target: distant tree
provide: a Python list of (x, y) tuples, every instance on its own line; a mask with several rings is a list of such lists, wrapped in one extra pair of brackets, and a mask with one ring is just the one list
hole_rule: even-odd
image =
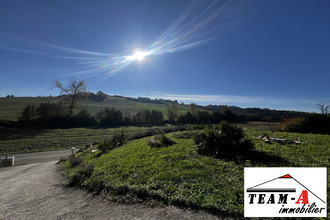
[(219, 111), (215, 111), (214, 113), (213, 111), (211, 118), (212, 116), (212, 123), (217, 123), (217, 124), (221, 122), (223, 119), (224, 121), (224, 117)]
[(67, 114), (65, 107), (60, 103), (41, 103), (36, 109), (36, 116), (38, 119), (39, 120), (46, 120), (51, 118), (60, 117)]
[(152, 123), (157, 124), (163, 123), (164, 118), (162, 112), (156, 110), (152, 110)]
[(209, 113), (205, 111), (199, 111), (198, 110), (196, 119), (199, 124), (207, 124), (205, 123), (209, 124), (211, 121), (211, 117)]
[(232, 112), (227, 106), (224, 106), (221, 111), (221, 113), (224, 117), (224, 121), (225, 120), (228, 122), (235, 122), (237, 119), (237, 115)]
[(198, 112), (198, 107), (195, 103), (191, 103), (190, 106), (190, 111), (191, 115), (195, 117), (196, 119)]
[(104, 101), (106, 99), (107, 95), (101, 91), (98, 91), (96, 94), (92, 93), (89, 95), (89, 99), (93, 101), (100, 102)]
[(36, 119), (36, 109), (34, 105), (26, 105), (28, 106), (24, 107), (19, 117), (19, 121), (32, 121)]
[(322, 104), (317, 104), (318, 107), (321, 112), (321, 114), (327, 115), (328, 113), (328, 111), (329, 105), (324, 104), (326, 103), (320, 103)]
[(175, 122), (175, 121), (178, 117), (178, 103), (176, 102), (171, 102), (171, 103), (167, 108), (167, 117), (169, 121), (174, 122)]
[(184, 124), (192, 124), (196, 123), (196, 117), (194, 117), (190, 111), (188, 111), (183, 115), (182, 115), (178, 118), (178, 122)]
[(105, 126), (119, 125), (123, 124), (123, 118), (124, 120), (123, 112), (119, 110), (117, 110), (113, 108), (107, 108), (109, 107), (105, 108), (96, 114), (96, 117), (100, 123), (100, 125)]
[(61, 90), (60, 91), (61, 95), (65, 95), (67, 101), (69, 106), (69, 115), (72, 115), (75, 109), (81, 100), (85, 99), (86, 97), (86, 86), (84, 80), (78, 82), (77, 80), (71, 80), (67, 86), (66, 87), (62, 85), (62, 83), (56, 80), (54, 83), (54, 84), (53, 88), (57, 88)]
[(90, 112), (89, 113), (86, 109), (82, 109), (78, 114), (74, 116), (74, 122), (76, 126), (81, 126), (79, 127), (88, 126), (93, 126), (97, 124), (95, 117), (92, 116)]

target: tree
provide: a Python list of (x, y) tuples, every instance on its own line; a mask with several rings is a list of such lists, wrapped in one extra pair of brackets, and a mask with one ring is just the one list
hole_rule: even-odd
[(106, 99), (107, 95), (101, 91), (98, 91), (96, 94), (92, 93), (89, 95), (89, 99), (93, 101), (100, 102), (104, 101)]
[(152, 123), (157, 124), (163, 123), (164, 118), (162, 112), (156, 110), (152, 110)]
[(329, 105), (327, 105), (324, 103), (320, 104), (317, 104), (317, 105), (321, 112), (321, 114), (326, 115), (328, 114), (328, 111)]
[(224, 120), (226, 120), (228, 122), (235, 122), (237, 119), (237, 115), (232, 112), (229, 108), (230, 107), (224, 106), (221, 110), (222, 115), (224, 116)]
[(198, 107), (195, 103), (191, 103), (190, 106), (190, 111), (191, 115), (195, 117), (196, 118), (198, 114)]
[(178, 103), (176, 102), (170, 102), (172, 103), (168, 106), (167, 111), (167, 117), (169, 121), (174, 122), (175, 122), (175, 121), (178, 117)]
[(46, 120), (52, 118), (60, 117), (66, 114), (66, 110), (62, 103), (41, 103), (36, 109), (36, 117), (40, 120)]
[(78, 82), (77, 80), (70, 80), (69, 84), (65, 87), (62, 84), (62, 83), (56, 80), (54, 83), (54, 84), (53, 88), (57, 88), (61, 90), (60, 91), (61, 95), (65, 95), (67, 101), (69, 106), (69, 115), (72, 115), (75, 109), (80, 101), (86, 98), (86, 86), (84, 80)]
[(99, 120), (100, 124), (100, 125), (104, 126), (121, 125), (123, 122), (124, 117), (122, 111), (114, 109), (113, 107), (111, 108), (105, 107), (107, 108), (105, 108), (96, 114), (96, 118)]
[(36, 119), (36, 109), (34, 105), (27, 105), (22, 111), (19, 117), (19, 121), (32, 121)]

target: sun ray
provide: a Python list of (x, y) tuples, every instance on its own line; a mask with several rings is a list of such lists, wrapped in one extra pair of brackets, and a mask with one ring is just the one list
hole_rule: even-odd
[[(36, 55), (48, 56), (52, 58), (74, 60), (79, 70), (74, 72), (89, 74), (104, 74), (105, 79), (125, 69), (133, 63), (137, 63), (140, 69), (140, 63), (144, 62), (146, 57), (176, 52), (193, 48), (204, 44), (215, 38), (220, 34), (216, 31), (219, 29), (219, 20), (227, 20), (233, 12), (237, 12), (237, 7), (230, 1), (214, 1), (207, 5), (202, 1), (192, 1), (178, 18), (153, 42), (147, 48), (140, 48), (130, 55), (125, 55), (105, 53), (70, 48), (47, 43), (34, 41), (8, 35), (0, 34), (0, 38), (2, 42), (6, 42), (3, 38), (7, 38), (7, 42), (7, 45), (0, 45), (0, 49), (9, 50), (15, 52), (28, 53)], [(16, 41), (18, 48), (12, 46)]]

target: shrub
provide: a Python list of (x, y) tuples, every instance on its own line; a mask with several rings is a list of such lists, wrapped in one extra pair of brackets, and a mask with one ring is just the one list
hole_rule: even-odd
[(118, 134), (114, 134), (111, 139), (102, 141), (98, 146), (99, 150), (103, 151), (101, 152), (104, 153), (105, 153), (113, 149), (121, 146), (125, 144), (127, 137), (124, 133), (123, 130), (122, 132)]
[(228, 158), (233, 157), (244, 154), (248, 152), (254, 148), (251, 142), (245, 139), (245, 135), (242, 129), (236, 126), (231, 125), (224, 121), (218, 126), (214, 126), (208, 129), (205, 129), (204, 133), (200, 134), (195, 137), (195, 142), (197, 145), (197, 150), (199, 154), (213, 156), (217, 158)]
[(72, 156), (69, 157), (69, 162), (71, 167), (76, 167), (85, 162), (83, 160), (81, 157), (72, 155)]
[(282, 123), (280, 128), (284, 131), (290, 132), (309, 133), (330, 134), (330, 117), (329, 115), (319, 114), (312, 114), (302, 117), (301, 117), (290, 119), (285, 119)]
[(165, 134), (160, 134), (162, 135), (157, 135), (148, 140), (148, 146), (155, 147), (160, 147), (173, 145), (175, 142), (167, 137), (166, 138)]

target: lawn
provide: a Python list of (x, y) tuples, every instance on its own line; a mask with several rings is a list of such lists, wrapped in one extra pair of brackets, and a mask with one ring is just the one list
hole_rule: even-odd
[[(72, 168), (69, 161), (63, 163), (68, 180), (91, 190), (107, 192), (112, 200), (129, 203), (142, 202), (152, 204), (159, 202), (169, 204), (206, 210), (216, 214), (232, 216), (243, 216), (243, 203), (244, 167), (329, 167), (330, 143), (330, 135), (323, 135), (288, 133), (279, 132), (268, 134), (275, 137), (295, 139), (299, 137), (305, 142), (300, 145), (291, 144), (283, 145), (277, 143), (267, 144), (253, 137), (264, 133), (259, 131), (247, 130), (247, 138), (251, 140), (255, 147), (255, 151), (247, 156), (234, 158), (230, 160), (218, 159), (197, 154), (194, 142), (191, 138), (192, 131), (171, 133), (166, 135), (176, 143), (167, 147), (151, 147), (147, 144), (150, 137), (130, 141), (121, 147), (112, 150), (104, 154), (99, 153), (96, 146), (86, 149), (76, 155), (75, 159), (79, 159), (79, 164)], [(330, 180), (328, 174), (328, 192), (330, 188)]]

